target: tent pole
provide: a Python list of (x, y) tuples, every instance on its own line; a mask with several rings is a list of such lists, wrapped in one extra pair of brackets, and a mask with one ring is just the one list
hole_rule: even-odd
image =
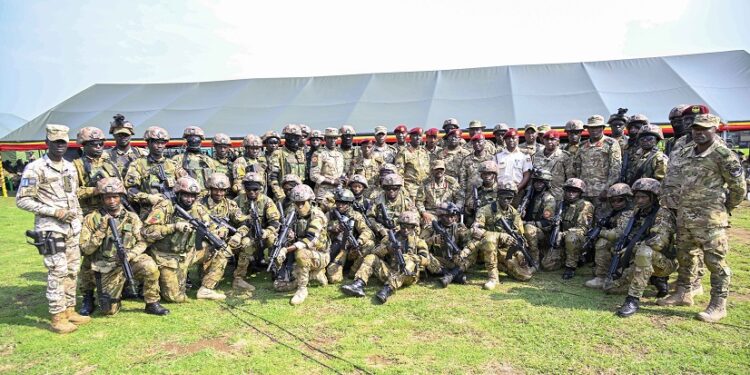
[(4, 169), (2, 166), (2, 152), (0, 152), (0, 180), (2, 183), (2, 197), (7, 198), (8, 194), (6, 186), (5, 173)]

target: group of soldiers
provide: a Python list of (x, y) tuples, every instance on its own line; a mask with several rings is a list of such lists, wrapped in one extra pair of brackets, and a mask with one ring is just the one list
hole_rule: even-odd
[[(728, 216), (746, 195), (744, 172), (740, 162), (715, 133), (721, 121), (702, 105), (679, 105), (669, 115), (674, 135), (661, 150), (662, 130), (642, 115), (627, 116), (625, 108), (605, 119), (598, 115), (565, 124), (566, 146), (560, 146), (561, 132), (548, 126), (525, 125), (521, 144), (519, 131), (502, 123), (495, 126), (488, 140), (483, 123), (471, 120), (466, 138), (457, 119), (446, 119), (441, 130), (396, 126), (394, 144), (385, 143), (389, 129), (380, 125), (354, 145), (356, 133), (352, 125), (313, 131), (307, 125), (288, 124), (280, 134), (272, 131), (243, 138), (241, 155), (235, 155), (230, 137), (219, 133), (212, 138), (212, 157), (200, 152), (206, 135), (195, 125), (183, 130), (184, 152), (167, 159), (164, 152), (171, 135), (156, 125), (145, 130), (146, 150), (130, 146), (135, 127), (118, 114), (108, 129), (116, 145), (105, 151), (105, 133), (97, 127), (81, 128), (76, 138), (83, 155), (71, 163), (63, 158), (70, 142), (67, 126), (47, 124), (47, 154), (26, 167), (17, 196), (17, 206), (36, 215), (35, 229), (26, 233), (37, 247), (48, 270), (47, 296), (54, 332), (67, 333), (86, 323), (97, 306), (103, 314), (117, 314), (123, 298), (144, 298), (146, 314), (164, 315), (169, 313), (159, 302), (184, 302), (195, 280), (198, 299), (222, 300), (227, 296), (216, 288), (227, 273), (234, 291), (253, 292), (247, 274), (269, 270), (275, 291), (295, 291), (290, 304), (304, 303), (311, 280), (321, 285), (338, 284), (345, 295), (363, 297), (372, 275), (383, 284), (374, 297), (384, 304), (397, 290), (434, 275), (441, 286), (467, 283), (467, 270), (483, 264), (488, 274), (483, 289), (495, 289), (501, 272), (518, 281), (530, 280), (536, 272), (562, 270), (562, 278), (569, 281), (584, 264), (593, 261), (593, 276), (585, 286), (628, 295), (616, 314), (623, 317), (634, 315), (649, 284), (656, 288), (659, 305), (693, 305), (693, 296), (702, 293), (701, 278), (710, 271), (711, 301), (698, 318), (712, 323), (724, 317), (731, 272), (726, 260)], [(671, 293), (667, 279), (675, 271), (678, 279)], [(83, 295), (80, 311), (75, 311), (77, 289)]]

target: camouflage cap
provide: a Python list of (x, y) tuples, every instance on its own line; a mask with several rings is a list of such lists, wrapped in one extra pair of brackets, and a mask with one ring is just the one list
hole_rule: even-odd
[(420, 221), (419, 217), (417, 213), (413, 211), (403, 211), (399, 216), (398, 222), (401, 224), (413, 225), (418, 226)]
[(242, 143), (243, 147), (262, 147), (262, 143), (261, 139), (257, 136), (253, 134), (248, 134), (250, 135), (245, 136)]
[(436, 159), (431, 162), (431, 170), (442, 169), (444, 170), (446, 168), (445, 166), (445, 162), (441, 159)]
[(225, 174), (216, 172), (210, 175), (206, 182), (206, 186), (209, 188), (218, 189), (226, 189), (230, 188), (230, 183), (229, 179)]
[(231, 138), (227, 135), (223, 133), (216, 133), (212, 140), (213, 145), (230, 145), (231, 147)]
[(656, 195), (660, 195), (660, 182), (654, 179), (650, 178), (642, 178), (635, 181), (632, 186), (632, 191), (635, 192), (640, 191), (644, 191), (652, 193)]
[(645, 115), (641, 114), (636, 114), (632, 116), (631, 116), (628, 122), (628, 126), (629, 128), (631, 124), (635, 123), (639, 123), (648, 125), (650, 123), (648, 118)]
[(706, 128), (719, 127), (721, 123), (721, 119), (719, 117), (712, 114), (700, 114), (695, 116), (693, 123), (690, 127), (699, 127)]
[(315, 199), (315, 194), (312, 189), (307, 185), (301, 184), (294, 187), (291, 192), (291, 199), (293, 202), (297, 202), (310, 201)]
[(296, 175), (291, 173), (285, 175), (282, 179), (282, 186), (288, 183), (294, 183), (298, 185), (303, 183), (301, 179)]
[(436, 210), (437, 215), (459, 215), (461, 211), (455, 203), (451, 202), (443, 202), (438, 205), (438, 206)]
[(545, 134), (551, 130), (552, 129), (550, 125), (546, 124), (543, 124), (538, 127), (538, 132), (544, 134)]
[(245, 184), (249, 184), (254, 183), (261, 184), (264, 182), (262, 177), (259, 173), (255, 172), (247, 172), (243, 178), (242, 183)]
[(493, 133), (502, 132), (508, 131), (510, 128), (506, 123), (499, 123), (494, 127), (493, 132)]
[(197, 180), (193, 178), (188, 176), (184, 176), (177, 179), (174, 189), (174, 193), (182, 193), (199, 194), (201, 190)]
[(154, 140), (169, 141), (170, 137), (167, 131), (160, 127), (156, 126), (148, 127), (144, 133), (144, 139), (148, 141), (149, 140)]
[(302, 131), (300, 126), (296, 124), (287, 124), (282, 130), (282, 134), (287, 135), (287, 134), (296, 135), (302, 136)]
[(481, 173), (492, 173), (497, 174), (498, 172), (498, 167), (495, 161), (491, 160), (487, 160), (480, 163), (478, 170)]
[(324, 134), (325, 137), (339, 137), (340, 135), (338, 129), (331, 127), (325, 129)]
[(124, 194), (126, 193), (124, 185), (121, 179), (114, 177), (107, 177), (103, 178), (97, 182), (96, 193), (100, 195), (109, 194)]
[(663, 133), (661, 127), (660, 127), (656, 125), (643, 125), (640, 129), (638, 134), (638, 138), (648, 135), (652, 135), (656, 137), (660, 140), (664, 140)]
[(584, 181), (580, 179), (576, 178), (570, 178), (563, 183), (563, 188), (576, 189), (581, 191), (581, 192), (585, 191), (586, 187), (586, 185)]
[(485, 127), (480, 120), (473, 120), (471, 121), (470, 122), (468, 128), (471, 129), (484, 129)]
[(362, 184), (365, 188), (368, 188), (369, 186), (367, 179), (362, 175), (360, 174), (356, 174), (352, 176), (351, 177), (348, 182), (348, 186), (351, 186), (352, 183), (358, 183)]
[(310, 134), (309, 138), (320, 138), (320, 139), (324, 138), (324, 132), (316, 129), (311, 131)]
[(76, 140), (78, 144), (82, 145), (90, 141), (105, 140), (104, 132), (100, 129), (95, 127), (85, 127), (81, 129), (77, 134), (77, 138)]
[(403, 178), (398, 174), (397, 173), (393, 173), (383, 177), (381, 184), (383, 186), (403, 186), (404, 182)]
[(686, 104), (680, 104), (672, 108), (669, 114), (669, 119), (670, 121), (677, 118), (681, 118), (684, 110), (690, 106)]
[(341, 136), (348, 135), (356, 135), (356, 132), (354, 128), (350, 125), (343, 125), (340, 130), (340, 132)]
[(633, 194), (631, 190), (630, 186), (624, 183), (616, 183), (609, 187), (607, 191), (607, 198), (626, 195), (627, 196), (632, 196)]
[(606, 125), (604, 121), (604, 118), (600, 115), (592, 115), (587, 119), (587, 123), (583, 126), (586, 127), (605, 127)]
[(532, 123), (529, 123), (524, 126), (524, 130), (527, 131), (531, 130), (535, 132), (539, 131), (536, 125)]
[[(48, 124), (45, 126), (46, 134), (46, 140), (53, 141), (62, 140), (69, 143), (69, 127), (64, 125), (54, 124)], [(31, 162), (31, 156), (29, 160)]]
[(584, 130), (584, 125), (582, 121), (577, 119), (573, 119), (566, 122), (565, 126), (565, 130), (566, 132)]
[(376, 126), (374, 130), (374, 134), (376, 135), (381, 134), (387, 134), (388, 132), (387, 127), (383, 126)]
[(195, 126), (189, 126), (183, 130), (183, 138), (185, 138), (192, 135), (196, 135), (200, 137), (200, 139), (205, 139), (205, 134), (203, 130), (199, 127)]
[(497, 194), (501, 196), (514, 196), (516, 193), (518, 188), (516, 183), (512, 181), (508, 180), (503, 180), (498, 183), (498, 187)]
[(536, 168), (533, 170), (532, 179), (534, 179), (544, 181), (550, 181), (552, 180), (552, 176), (551, 172), (545, 169)]
[(261, 140), (265, 143), (268, 140), (272, 138), (277, 138), (275, 139), (280, 140), (281, 137), (280, 136), (277, 132), (270, 130), (268, 131), (267, 131), (261, 136)]
[(335, 192), (335, 196), (334, 198), (336, 202), (348, 202), (350, 203), (355, 201), (355, 197), (351, 190), (347, 189), (337, 189)]

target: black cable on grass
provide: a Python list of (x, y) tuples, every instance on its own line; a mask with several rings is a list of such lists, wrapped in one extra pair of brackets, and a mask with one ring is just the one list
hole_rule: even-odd
[(283, 346), (289, 349), (297, 352), (306, 358), (331, 371), (337, 374), (343, 374), (343, 373), (332, 367), (322, 362), (308, 354), (290, 345), (280, 341), (270, 334), (266, 332), (259, 329), (233, 311), (231, 310), (234, 308), (227, 304), (223, 304), (218, 302), (216, 303), (223, 308), (245, 325), (268, 338), (273, 342)]
[(253, 312), (241, 307), (237, 306), (230, 306), (230, 308), (236, 309), (252, 316), (261, 320), (267, 324), (275, 327), (286, 333), (296, 339), (302, 343), (306, 346), (315, 351), (332, 358), (339, 360), (348, 364), (358, 370), (366, 374), (373, 374), (373, 373), (362, 367), (346, 359), (336, 355), (328, 352), (313, 345), (309, 343), (302, 338), (290, 331), (274, 322), (267, 319)]

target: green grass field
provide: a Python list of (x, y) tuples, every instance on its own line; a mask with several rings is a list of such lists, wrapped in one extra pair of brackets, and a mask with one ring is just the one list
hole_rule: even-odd
[[(46, 271), (35, 248), (26, 244), (22, 233), (33, 225), (33, 216), (16, 209), (12, 199), (2, 198), (0, 206), (0, 373), (295, 373), (446, 373), (450, 374), (547, 373), (686, 373), (747, 374), (750, 370), (750, 208), (746, 205), (733, 215), (730, 262), (734, 272), (728, 317), (718, 324), (701, 323), (692, 317), (706, 306), (709, 293), (697, 298), (697, 307), (663, 308), (654, 304), (654, 290), (649, 290), (638, 315), (626, 320), (612, 314), (625, 297), (605, 295), (582, 287), (591, 270), (582, 268), (571, 282), (561, 282), (560, 273), (541, 273), (526, 284), (505, 279), (497, 290), (489, 292), (481, 289), (485, 273), (479, 270), (470, 275), (471, 285), (438, 289), (433, 280), (398, 291), (386, 305), (376, 305), (371, 298), (357, 299), (344, 297), (335, 286), (311, 288), (307, 302), (295, 308), (288, 304), (291, 294), (273, 293), (265, 276), (250, 281), (259, 288), (251, 298), (230, 297), (227, 304), (194, 300), (182, 305), (166, 304), (172, 313), (164, 318), (143, 314), (141, 301), (126, 301), (121, 312), (112, 318), (96, 315), (93, 322), (66, 336), (56, 335), (48, 330), (49, 318), (44, 294)], [(372, 297), (380, 285), (374, 284), (366, 289)], [(228, 290), (226, 281), (220, 289)]]

